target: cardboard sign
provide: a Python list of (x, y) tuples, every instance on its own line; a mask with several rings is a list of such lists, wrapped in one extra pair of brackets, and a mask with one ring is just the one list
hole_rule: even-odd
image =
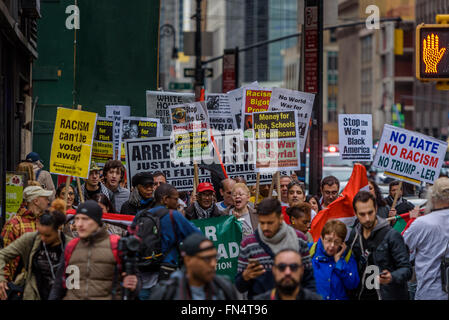
[(297, 124), (299, 136), (300, 148), (300, 152), (304, 151), (311, 117), (312, 113), (315, 96), (315, 94), (279, 88), (273, 88), (269, 107), (269, 111), (283, 111), (292, 110), (297, 111)]
[(7, 221), (15, 215), (20, 207), (23, 201), (23, 191), (26, 185), (25, 180), (26, 175), (21, 172), (7, 172), (6, 175), (6, 217), (5, 221)]
[(202, 160), (211, 159), (211, 145), (209, 144), (210, 138), (210, 127), (205, 103), (205, 101), (186, 104), (170, 106), (170, 112), (172, 128), (172, 138), (175, 143), (175, 151), (173, 161), (182, 161), (187, 162), (195, 160), (201, 161)]
[(347, 160), (372, 161), (372, 114), (340, 114), (338, 123), (339, 131), (339, 141), (340, 159)]
[(124, 162), (126, 158), (126, 155), (124, 142), (129, 139), (144, 138), (162, 136), (162, 127), (159, 119), (150, 118), (130, 117), (123, 117), (121, 123), (121, 161)]
[(242, 120), (242, 105), (243, 95), (246, 88), (257, 88), (259, 87), (257, 81), (252, 83), (248, 86), (241, 87), (237, 89), (227, 92), (228, 100), (230, 105), (230, 109), (235, 121), (236, 126), (236, 130), (241, 128)]
[(419, 186), (421, 182), (433, 184), (439, 176), (444, 160), (445, 153), (447, 149), (447, 142), (441, 141), (431, 137), (415, 132), (385, 124), (372, 166), (386, 172), (385, 174), (392, 176), (399, 180), (405, 181)]
[(200, 229), (207, 238), (212, 241), (218, 253), (218, 259), (216, 269), (216, 274), (228, 277), (229, 280), (233, 282), (237, 273), (238, 258), (240, 250), (240, 243), (242, 239), (242, 227), (241, 222), (236, 219), (234, 215), (226, 216), (204, 219), (192, 220), (193, 224)]
[(163, 128), (163, 136), (170, 136), (172, 129), (171, 125), (170, 116), (169, 106), (174, 105), (178, 105), (193, 102), (195, 101), (195, 97), (193, 93), (178, 93), (174, 92), (152, 91), (146, 91), (146, 97), (147, 117), (159, 119), (161, 124)]
[(103, 117), (98, 117), (97, 120), (95, 137), (94, 138), (92, 150), (92, 159), (99, 167), (103, 167), (108, 160), (112, 160), (114, 157), (114, 145), (113, 141), (114, 131), (113, 133), (114, 126), (114, 122), (112, 119)]
[(56, 174), (73, 176), (87, 179), (90, 166), (92, 147), (97, 118), (97, 113), (58, 107), (57, 113), (51, 151), (50, 164), (50, 172)]
[(124, 117), (129, 117), (131, 111), (130, 106), (109, 105), (111, 106), (106, 106), (106, 117), (114, 119), (114, 140), (113, 138), (114, 146), (114, 159), (120, 159), (121, 150), (121, 119)]
[(297, 125), (297, 111), (279, 111), (273, 112), (253, 113), (254, 137), (256, 145), (256, 171), (267, 172), (274, 172), (280, 170), (299, 170), (301, 165), (300, 161), (299, 146), (299, 135)]
[(241, 127), (244, 132), (245, 138), (252, 138), (253, 136), (252, 129), (253, 131), (253, 122), (252, 114), (256, 112), (264, 112), (268, 111), (271, 95), (272, 94), (271, 89), (263, 88), (254, 89), (252, 88), (245, 88), (242, 101), (242, 122)]
[[(178, 191), (190, 191), (193, 189), (194, 171), (193, 162), (176, 164), (171, 161), (171, 154), (174, 143), (169, 137), (158, 137), (154, 138), (134, 139), (125, 141), (126, 159), (126, 166), (129, 177), (128, 182), (128, 186), (130, 189), (131, 178), (136, 174), (140, 172), (151, 172), (160, 171), (165, 174), (168, 183), (176, 187)], [(223, 161), (227, 161), (224, 165), (230, 178), (241, 176), (246, 180), (248, 185), (256, 185), (256, 176), (255, 165), (247, 162), (247, 157), (245, 163), (235, 164), (222, 153)], [(210, 172), (199, 166), (199, 182), (211, 182)], [(261, 174), (260, 184), (270, 184), (272, 180), (271, 173)], [(217, 139), (218, 146), (222, 146), (222, 142)], [(236, 153), (240, 154), (237, 148)], [(281, 174), (288, 174), (286, 172)]]
[(235, 118), (231, 112), (231, 108), (229, 103), (229, 99), (228, 95), (224, 94), (206, 94), (206, 100), (207, 110), (209, 117), (209, 121), (211, 128), (220, 131), (231, 130), (236, 128), (235, 122)]

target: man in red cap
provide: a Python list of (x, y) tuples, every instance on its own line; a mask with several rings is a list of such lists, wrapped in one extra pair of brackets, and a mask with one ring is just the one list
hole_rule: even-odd
[(205, 219), (213, 217), (217, 217), (223, 215), (223, 213), (215, 204), (215, 191), (212, 184), (208, 182), (203, 182), (198, 185), (197, 192), (197, 201), (193, 202), (185, 211), (185, 217), (190, 220), (201, 219)]

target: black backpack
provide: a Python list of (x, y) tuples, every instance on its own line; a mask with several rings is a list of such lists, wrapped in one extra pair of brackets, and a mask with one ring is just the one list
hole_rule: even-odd
[[(158, 272), (160, 268), (161, 263), (165, 256), (162, 250), (161, 225), (160, 221), (166, 214), (170, 214), (174, 235), (177, 243), (177, 238), (172, 210), (165, 208), (159, 210), (151, 213), (147, 210), (140, 212), (137, 220), (134, 225), (136, 228), (136, 236), (141, 239), (141, 243), (138, 255), (139, 258), (138, 265), (139, 270), (143, 272)], [(176, 245), (175, 245), (165, 253), (169, 253)]]

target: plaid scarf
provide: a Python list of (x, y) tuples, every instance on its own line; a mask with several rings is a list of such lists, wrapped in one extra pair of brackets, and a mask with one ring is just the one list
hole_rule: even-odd
[(198, 219), (205, 219), (210, 218), (214, 209), (215, 203), (214, 201), (211, 206), (209, 208), (205, 209), (204, 209), (199, 205), (198, 201), (194, 201), (194, 206), (198, 216)]

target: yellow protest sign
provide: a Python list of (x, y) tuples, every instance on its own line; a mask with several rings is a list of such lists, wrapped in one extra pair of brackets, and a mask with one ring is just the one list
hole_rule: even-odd
[(50, 172), (55, 174), (66, 175), (83, 178), (88, 178), (91, 156), (92, 146), (97, 118), (97, 114), (95, 113), (78, 110), (63, 108), (58, 108), (57, 113), (53, 138), (50, 162)]

